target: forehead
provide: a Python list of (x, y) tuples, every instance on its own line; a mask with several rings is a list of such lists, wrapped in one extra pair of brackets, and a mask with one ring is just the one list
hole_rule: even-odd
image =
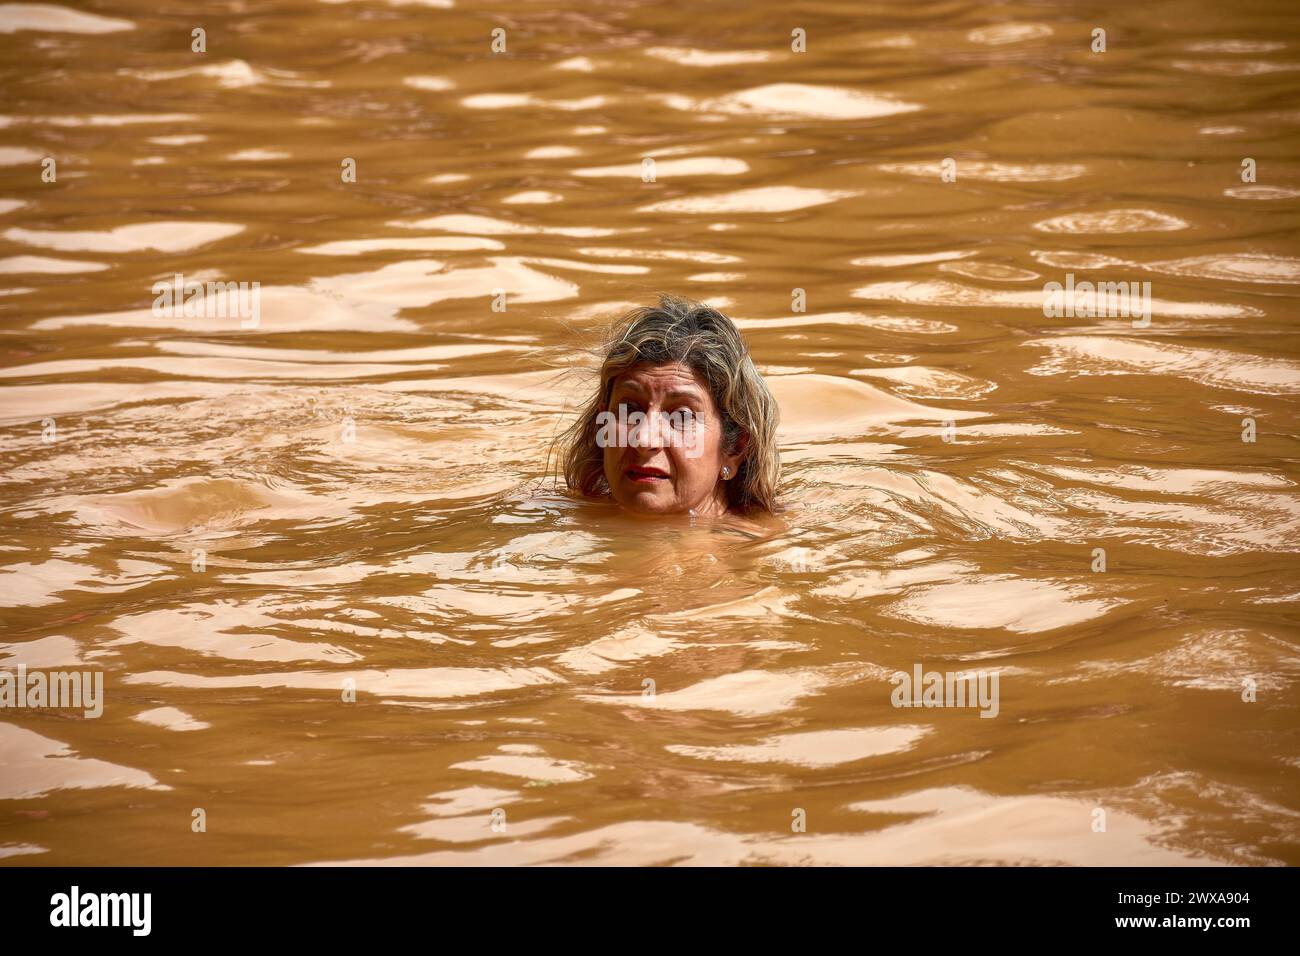
[(614, 389), (655, 394), (684, 393), (706, 397), (708, 393), (707, 384), (701, 376), (693, 370), (681, 364), (668, 364), (655, 366), (636, 366), (619, 374), (612, 383)]

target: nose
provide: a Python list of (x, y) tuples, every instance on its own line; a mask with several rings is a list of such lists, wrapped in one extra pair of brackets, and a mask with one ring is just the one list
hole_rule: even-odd
[(629, 436), (629, 445), (635, 448), (649, 450), (657, 450), (664, 447), (663, 430), (661, 423), (661, 412), (656, 408), (652, 408), (645, 413), (644, 419), (631, 429)]

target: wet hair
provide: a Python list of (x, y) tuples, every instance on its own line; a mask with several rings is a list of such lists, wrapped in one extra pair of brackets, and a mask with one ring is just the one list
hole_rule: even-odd
[(603, 451), (596, 442), (599, 413), (606, 411), (617, 376), (635, 368), (680, 364), (694, 371), (707, 383), (714, 402), (722, 416), (723, 453), (741, 453), (736, 475), (725, 483), (728, 505), (737, 512), (775, 512), (780, 466), (776, 437), (780, 409), (753, 362), (741, 334), (731, 320), (716, 309), (682, 297), (661, 293), (658, 305), (633, 309), (614, 323), (603, 346), (598, 385), (592, 398), (581, 408), (578, 419), (556, 439), (567, 487), (593, 497), (610, 492), (604, 473)]

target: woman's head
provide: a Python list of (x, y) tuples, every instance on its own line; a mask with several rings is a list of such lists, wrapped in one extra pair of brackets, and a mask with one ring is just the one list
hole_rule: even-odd
[(732, 321), (713, 308), (675, 296), (661, 295), (659, 305), (633, 310), (616, 323), (606, 344), (596, 391), (562, 439), (564, 474), (569, 487), (588, 495), (610, 494), (625, 510), (642, 515), (694, 513), (698, 515), (774, 510), (780, 468), (775, 439), (779, 411)]

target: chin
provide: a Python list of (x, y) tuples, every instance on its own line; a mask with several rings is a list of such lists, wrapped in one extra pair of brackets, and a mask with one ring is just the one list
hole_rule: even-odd
[(683, 508), (674, 499), (668, 499), (642, 493), (634, 493), (626, 496), (615, 496), (616, 502), (625, 510), (631, 513), (650, 516), (680, 513), (685, 513), (687, 509)]

